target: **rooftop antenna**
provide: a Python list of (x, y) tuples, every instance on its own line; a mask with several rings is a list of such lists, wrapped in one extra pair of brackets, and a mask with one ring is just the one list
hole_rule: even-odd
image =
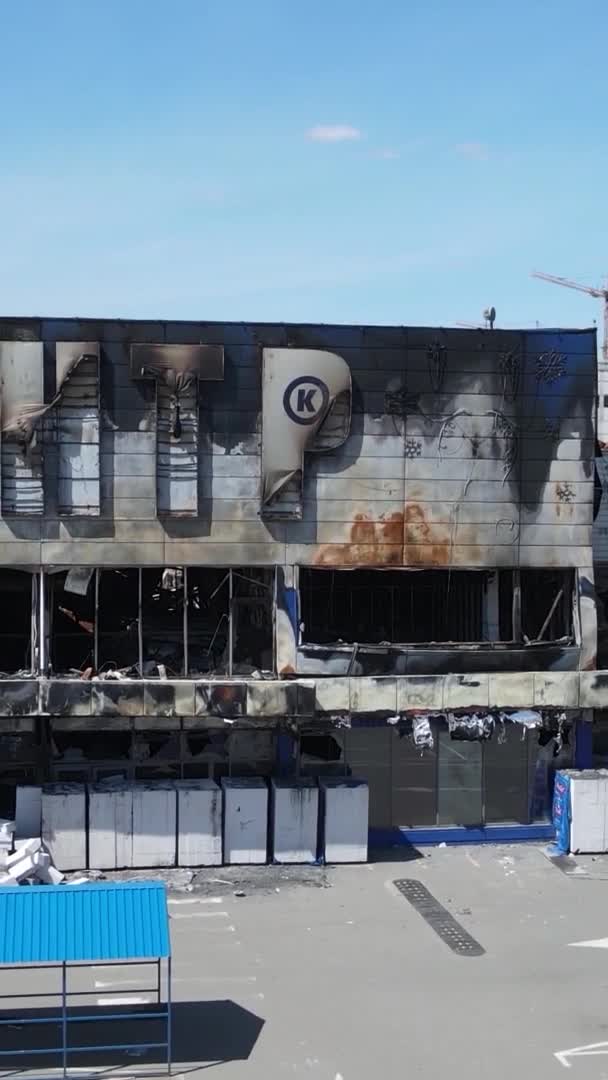
[(533, 271), (530, 276), (546, 281), (583, 292), (595, 298), (603, 301), (603, 339), (602, 354), (604, 362), (608, 364), (608, 286), (602, 287), (592, 287), (581, 284), (565, 278), (536, 271)]
[[(496, 310), (494, 306), (484, 309), (482, 316), (484, 323), (485, 329), (494, 329), (494, 325), (496, 317)], [(455, 325), (462, 327), (476, 329), (482, 329), (481, 323), (475, 323), (458, 321)]]

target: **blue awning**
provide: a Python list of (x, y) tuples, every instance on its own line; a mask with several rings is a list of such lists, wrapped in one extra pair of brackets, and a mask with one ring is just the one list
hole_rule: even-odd
[(6, 965), (153, 959), (164, 958), (170, 956), (170, 942), (165, 885), (154, 882), (101, 883), (78, 885), (0, 887), (0, 964)]

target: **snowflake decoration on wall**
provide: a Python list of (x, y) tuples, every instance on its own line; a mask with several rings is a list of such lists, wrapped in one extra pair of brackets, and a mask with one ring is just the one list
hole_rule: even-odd
[(556, 492), (558, 499), (562, 502), (570, 503), (574, 500), (575, 492), (569, 483), (565, 482), (563, 483), (559, 483), (556, 488)]
[(405, 456), (408, 458), (416, 458), (421, 456), (422, 450), (422, 441), (414, 438), (407, 438), (405, 442)]
[(536, 378), (539, 383), (544, 383), (550, 385), (554, 383), (565, 374), (565, 364), (566, 360), (565, 355), (554, 349), (540, 354), (536, 360)]

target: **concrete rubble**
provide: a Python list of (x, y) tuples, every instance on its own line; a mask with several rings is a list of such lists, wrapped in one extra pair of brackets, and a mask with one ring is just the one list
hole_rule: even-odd
[[(2, 863), (3, 869), (0, 873), (0, 886), (38, 885), (58, 885), (64, 882), (65, 876), (54, 866), (50, 855), (44, 846), (40, 838), (27, 838), (16, 842), (15, 851), (2, 851)], [(12, 825), (14, 832), (14, 822), (1, 822), (0, 827), (0, 836), (4, 834), (5, 826)]]

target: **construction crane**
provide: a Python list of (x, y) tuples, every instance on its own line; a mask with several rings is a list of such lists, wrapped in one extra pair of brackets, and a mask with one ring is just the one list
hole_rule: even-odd
[(583, 292), (595, 298), (603, 301), (603, 340), (602, 353), (604, 362), (608, 363), (608, 287), (601, 288), (588, 286), (558, 276), (547, 274), (543, 272), (533, 271), (530, 276), (546, 281)]

